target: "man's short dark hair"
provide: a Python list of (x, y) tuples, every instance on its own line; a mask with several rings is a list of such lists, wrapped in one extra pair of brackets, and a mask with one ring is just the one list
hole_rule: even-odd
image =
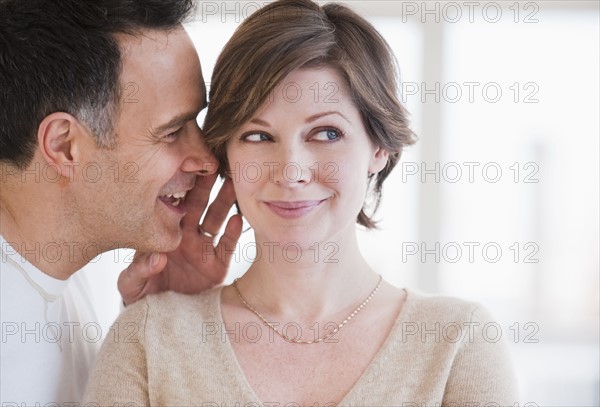
[(114, 146), (113, 124), (120, 93), (121, 53), (114, 34), (121, 33), (135, 35), (144, 30), (171, 30), (180, 26), (193, 10), (193, 0), (0, 0), (0, 161), (10, 163), (22, 169), (30, 163), (37, 143), (36, 132), (42, 119), (53, 112), (65, 112), (71, 114), (88, 127), (94, 135), (99, 146), (107, 148)]

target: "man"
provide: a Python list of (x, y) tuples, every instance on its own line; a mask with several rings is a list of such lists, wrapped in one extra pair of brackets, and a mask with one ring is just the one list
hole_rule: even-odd
[[(241, 219), (231, 218), (217, 247), (212, 244), (213, 233), (219, 230), (234, 199), (231, 186), (226, 184), (208, 210), (199, 232), (198, 224), (216, 177), (217, 162), (203, 143), (196, 117), (206, 105), (206, 95), (198, 57), (181, 24), (192, 10), (191, 0), (99, 0), (92, 3), (79, 0), (0, 0), (0, 178), (1, 318), (2, 322), (0, 402), (5, 406), (79, 403), (96, 350), (98, 332), (89, 332), (95, 319), (85, 282), (75, 273), (97, 254), (124, 246), (138, 250), (137, 260), (119, 276), (119, 288), (126, 304), (134, 301), (149, 293), (170, 289), (194, 293), (222, 281), (233, 249), (241, 231)], [(114, 327), (105, 335), (113, 340), (124, 340), (136, 327)]]

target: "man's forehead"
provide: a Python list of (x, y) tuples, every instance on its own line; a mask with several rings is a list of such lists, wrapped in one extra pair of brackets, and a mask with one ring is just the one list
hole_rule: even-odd
[(129, 80), (136, 80), (135, 76), (142, 76), (157, 80), (161, 80), (160, 76), (167, 73), (171, 76), (178, 76), (184, 65), (191, 67), (196, 72), (201, 73), (199, 60), (191, 40), (182, 28), (174, 31), (147, 31), (142, 35), (134, 36), (121, 34), (120, 46), (122, 51), (122, 78)]
[(169, 30), (141, 30), (131, 34), (125, 33), (117, 33), (113, 35), (119, 46), (122, 58), (125, 62), (129, 59), (139, 56), (147, 56), (151, 54), (159, 54), (173, 48), (185, 48), (189, 51), (194, 49), (191, 40), (181, 25), (179, 27)]
[(176, 30), (166, 31), (146, 31), (138, 35), (119, 34), (118, 40), (123, 52), (120, 80), (124, 89), (122, 93), (122, 112), (131, 126), (135, 123), (150, 130), (154, 133), (180, 126), (182, 122), (196, 118), (199, 112), (206, 104), (206, 94), (198, 57), (190, 38), (182, 27)]

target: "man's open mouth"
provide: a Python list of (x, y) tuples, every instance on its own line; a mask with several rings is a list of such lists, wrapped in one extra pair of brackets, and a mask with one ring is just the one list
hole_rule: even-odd
[(183, 192), (178, 192), (170, 194), (160, 196), (159, 199), (167, 204), (176, 207), (184, 200), (186, 195), (188, 191), (181, 191)]

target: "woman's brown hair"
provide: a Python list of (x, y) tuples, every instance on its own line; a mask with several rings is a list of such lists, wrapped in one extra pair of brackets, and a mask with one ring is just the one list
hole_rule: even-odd
[[(383, 170), (369, 177), (375, 198), (373, 213), (377, 208), (381, 198), (382, 183), (399, 161), (403, 147), (412, 144), (416, 138), (408, 126), (407, 112), (398, 99), (398, 82), (396, 61), (388, 44), (370, 23), (347, 7), (334, 3), (321, 6), (309, 0), (278, 0), (262, 8), (251, 15), (240, 25), (221, 53), (214, 68), (209, 96), (210, 101), (204, 127), (207, 142), (219, 160), (223, 175), (228, 167), (226, 151), (227, 144), (237, 129), (249, 121), (267, 99), (278, 84), (289, 74), (298, 68), (317, 67), (329, 67), (335, 69), (344, 79), (355, 104), (361, 115), (364, 126), (373, 144), (389, 152), (389, 159)], [(362, 208), (356, 222), (368, 228), (375, 228), (375, 221)]]

